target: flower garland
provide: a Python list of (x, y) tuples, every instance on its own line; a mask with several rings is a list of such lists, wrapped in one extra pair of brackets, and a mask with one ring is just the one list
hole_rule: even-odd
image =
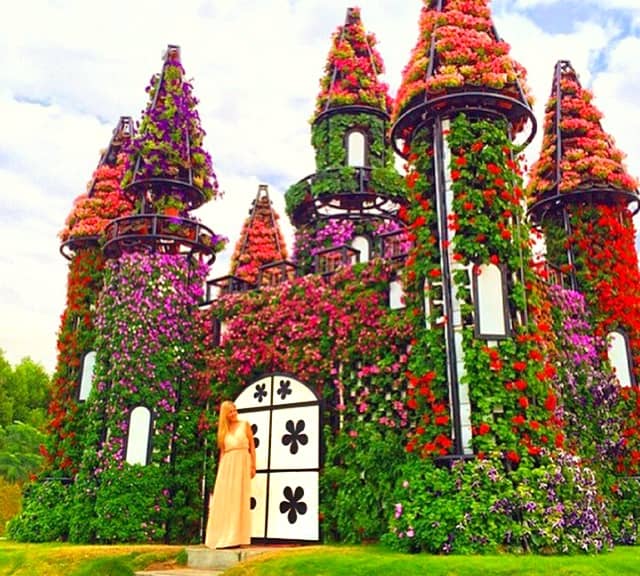
[[(146, 90), (149, 94), (150, 100), (142, 119), (140, 126), (128, 149), (129, 157), (122, 183), (124, 189), (134, 180), (154, 178), (185, 179), (191, 170), (193, 185), (201, 191), (206, 201), (219, 195), (218, 185), (209, 153), (203, 148), (204, 131), (196, 108), (198, 100), (192, 95), (192, 84), (184, 79), (185, 72), (180, 60), (178, 48), (169, 48), (161, 75), (153, 76)], [(141, 159), (138, 171), (134, 174), (137, 158)]]
[[(468, 87), (483, 87), (520, 99), (517, 83), (521, 85), (530, 104), (532, 100), (525, 82), (526, 70), (510, 57), (508, 44), (496, 38), (487, 0), (445, 0), (442, 11), (432, 8), (433, 2), (426, 0), (420, 18), (418, 41), (402, 74), (402, 80), (395, 102), (393, 116), (395, 120), (426, 94), (433, 95)], [(435, 42), (435, 62), (429, 63), (431, 42)], [(430, 64), (434, 65), (433, 75), (426, 77)]]
[(287, 260), (287, 248), (278, 221), (280, 216), (273, 210), (269, 196), (262, 196), (256, 200), (251, 214), (245, 221), (231, 260), (231, 274), (239, 277), (250, 283), (256, 283), (260, 267), (266, 264)]
[(330, 108), (348, 105), (363, 105), (375, 107), (385, 112), (390, 111), (391, 103), (387, 85), (379, 81), (378, 76), (384, 72), (384, 66), (381, 56), (375, 47), (377, 43), (374, 34), (366, 32), (361, 21), (359, 8), (351, 8), (348, 12), (346, 24), (338, 27), (333, 36), (333, 42), (325, 68), (325, 76), (320, 80), (321, 89), (316, 102), (315, 117)]

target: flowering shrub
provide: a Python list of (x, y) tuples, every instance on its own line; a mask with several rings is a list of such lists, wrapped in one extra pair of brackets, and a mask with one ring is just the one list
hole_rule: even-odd
[(594, 553), (611, 547), (611, 538), (607, 528), (605, 503), (599, 497), (594, 473), (573, 456), (561, 453), (534, 469), (522, 468), (506, 473), (502, 460), (492, 459), (458, 460), (450, 469), (435, 466), (433, 461), (411, 458), (402, 470), (394, 498), (394, 506), (389, 533), (383, 539), (392, 547), (403, 551), (441, 553), (467, 553), (481, 551), (504, 551), (519, 552), (536, 550), (549, 553), (585, 551)]
[[(592, 102), (593, 94), (582, 87), (574, 70), (568, 63), (558, 63), (551, 95), (546, 106), (543, 142), (540, 156), (532, 167), (528, 192), (532, 200), (539, 199), (542, 195), (554, 191), (557, 185), (557, 193), (571, 192), (581, 188), (603, 187), (633, 192), (639, 183), (628, 174), (623, 163), (624, 154), (615, 147), (612, 137), (603, 130), (600, 121), (602, 115)], [(558, 164), (557, 153), (560, 145), (561, 155)], [(556, 141), (559, 129), (560, 141)]]
[(279, 216), (273, 209), (269, 196), (265, 195), (257, 198), (249, 216), (245, 221), (235, 248), (231, 261), (231, 274), (240, 277), (250, 283), (256, 282), (260, 266), (271, 263), (286, 260), (288, 255), (285, 241), (278, 223)]
[(387, 85), (379, 81), (378, 76), (384, 72), (384, 64), (376, 48), (377, 41), (373, 33), (366, 33), (361, 21), (359, 8), (349, 8), (345, 26), (339, 26), (333, 37), (333, 42), (325, 68), (325, 76), (320, 80), (321, 90), (317, 98), (315, 114), (316, 116), (330, 108), (348, 105), (365, 105), (374, 107), (386, 112), (390, 111), (391, 103)]
[[(402, 80), (395, 102), (393, 117), (397, 118), (426, 95), (433, 95), (463, 88), (483, 87), (520, 99), (517, 83), (528, 93), (525, 81), (527, 71), (509, 56), (510, 46), (496, 37), (487, 0), (444, 0), (442, 10), (438, 10), (431, 1), (425, 0), (420, 19), (418, 41), (403, 72)], [(435, 43), (435, 61), (429, 62), (431, 42)], [(433, 66), (433, 72), (428, 76), (429, 65)]]
[[(136, 180), (142, 180), (150, 178), (165, 178), (186, 181), (202, 192), (205, 201), (218, 196), (218, 185), (209, 154), (203, 147), (203, 139), (205, 135), (196, 107), (198, 100), (192, 95), (192, 84), (184, 79), (184, 69), (180, 61), (179, 50), (175, 47), (169, 47), (161, 74), (153, 76), (146, 90), (149, 94), (150, 100), (142, 119), (139, 129), (128, 150), (130, 155), (122, 183), (123, 189)], [(136, 171), (136, 163), (139, 159), (140, 163)]]

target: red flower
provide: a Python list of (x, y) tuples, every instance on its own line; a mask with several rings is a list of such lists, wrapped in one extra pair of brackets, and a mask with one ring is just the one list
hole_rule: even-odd
[(500, 259), (498, 255), (496, 254), (491, 254), (489, 257), (490, 262), (495, 265), (499, 265), (500, 261)]
[(502, 170), (501, 171), (500, 167), (493, 163), (488, 163), (487, 166), (487, 170), (492, 174), (496, 175), (501, 174)]
[(527, 398), (523, 396), (520, 396), (518, 400), (519, 405), (524, 409), (525, 409), (529, 406), (529, 402)]
[(435, 424), (438, 425), (447, 425), (449, 422), (449, 416), (447, 415), (440, 415), (435, 417)]
[(557, 400), (555, 396), (552, 392), (549, 392), (549, 393), (546, 400), (544, 405), (547, 410), (550, 411), (554, 411), (556, 408), (557, 404)]
[(451, 171), (451, 177), (453, 181), (455, 181), (459, 180), (461, 176), (461, 172), (459, 170), (455, 170), (455, 169)]
[(520, 372), (525, 370), (527, 365), (526, 366), (526, 362), (522, 361), (517, 361), (513, 362), (513, 367), (515, 370)]
[(490, 432), (490, 427), (487, 423), (482, 422), (478, 428), (478, 435), (484, 435)]
[(467, 161), (465, 157), (463, 156), (458, 156), (455, 161), (457, 166), (459, 166), (463, 167), (467, 165)]
[(512, 462), (517, 463), (520, 461), (520, 457), (517, 453), (513, 451), (509, 451), (506, 455), (507, 460), (511, 461)]

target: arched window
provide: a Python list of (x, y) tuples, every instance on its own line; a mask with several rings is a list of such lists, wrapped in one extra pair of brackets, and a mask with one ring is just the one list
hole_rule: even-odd
[(83, 356), (82, 366), (80, 376), (80, 385), (78, 395), (78, 401), (85, 401), (88, 397), (91, 391), (96, 355), (96, 351), (90, 351)]
[(136, 464), (147, 465), (150, 452), (151, 414), (150, 410), (143, 406), (137, 406), (132, 411), (130, 415), (129, 426), (126, 450), (126, 461), (130, 464)]
[(623, 333), (619, 331), (613, 331), (607, 335), (608, 347), (608, 357), (618, 379), (619, 383), (622, 387), (628, 387), (632, 385), (632, 375), (627, 336)]
[(367, 153), (366, 155), (367, 142), (365, 134), (359, 130), (353, 130), (347, 134), (347, 166), (361, 167), (366, 165), (366, 161)]
[(475, 316), (475, 328), (476, 336), (480, 338), (493, 339), (507, 337), (509, 328), (508, 315), (508, 309), (506, 299), (506, 283), (503, 270), (494, 264), (479, 265), (473, 277)]
[(368, 262), (370, 258), (371, 247), (369, 239), (365, 236), (359, 235), (354, 237), (351, 243), (351, 247), (359, 251), (359, 262)]
[(404, 299), (405, 295), (404, 288), (401, 280), (396, 279), (389, 282), (389, 305), (391, 309), (400, 309), (405, 307), (405, 303)]

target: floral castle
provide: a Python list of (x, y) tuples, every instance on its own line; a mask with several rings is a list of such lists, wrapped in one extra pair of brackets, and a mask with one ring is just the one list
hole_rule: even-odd
[[(524, 70), (495, 31), (487, 0), (425, 0), (420, 14), (419, 35), (394, 100), (379, 79), (384, 67), (373, 35), (365, 32), (358, 9), (351, 9), (334, 35), (310, 129), (317, 171), (292, 185), (286, 193), (287, 213), (297, 232), (290, 258), (266, 186), (260, 186), (236, 244), (228, 277), (208, 279), (209, 266), (226, 241), (190, 213), (217, 195), (218, 188), (190, 84), (185, 81), (178, 47), (168, 47), (161, 72), (150, 81), (148, 105), (137, 128), (129, 117), (121, 119), (85, 193), (76, 200), (62, 235), (62, 253), (70, 260), (67, 305), (61, 320), (45, 474), (27, 489), (23, 513), (9, 526), (12, 537), (28, 540), (199, 542), (216, 465), (215, 428), (219, 400), (232, 398), (253, 427), (259, 461), (251, 502), (254, 538), (268, 540), (380, 540), (405, 551), (462, 552), (486, 550), (599, 551), (617, 543), (635, 543), (638, 533), (640, 322), (639, 276), (632, 215), (638, 207), (637, 182), (626, 173), (621, 154), (600, 125), (600, 114), (568, 61), (557, 62), (544, 120), (542, 150), (524, 185), (520, 154), (537, 132)], [(533, 258), (532, 237), (544, 238), (546, 257)], [(406, 176), (394, 169), (395, 153), (406, 159)]]

